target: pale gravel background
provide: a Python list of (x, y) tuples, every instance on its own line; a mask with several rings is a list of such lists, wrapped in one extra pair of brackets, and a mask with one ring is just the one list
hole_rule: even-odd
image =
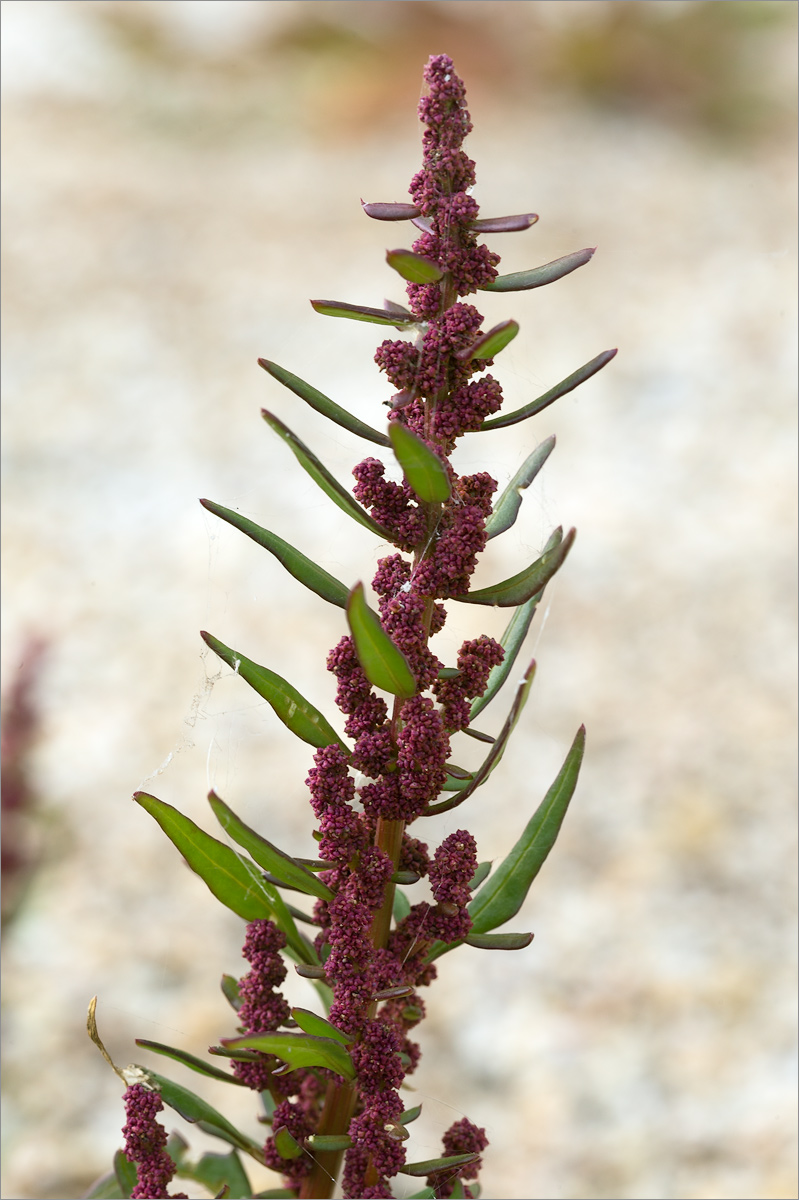
[[(519, 406), (610, 345), (621, 351), (605, 372), (528, 424), (466, 442), (458, 467), (493, 467), (503, 483), (536, 442), (556, 432), (559, 448), (525, 499), (523, 517), (480, 567), (483, 582), (519, 569), (559, 522), (577, 525), (579, 538), (531, 638), (540, 667), (523, 725), (490, 786), (465, 817), (485, 858), (503, 855), (552, 779), (581, 720), (590, 735), (582, 780), (558, 845), (516, 924), (537, 934), (526, 954), (483, 956), (467, 949), (444, 960), (420, 1036), (425, 1054), (410, 1102), (425, 1101), (408, 1156), (435, 1155), (441, 1131), (462, 1113), (486, 1126), (492, 1142), (482, 1177), (486, 1197), (795, 1197), (795, 562), (795, 155), (792, 136), (776, 135), (735, 151), (646, 118), (598, 116), (564, 100), (510, 110), (503, 88), (468, 84), (476, 130), (470, 139), (484, 215), (535, 208), (542, 221), (527, 234), (493, 241), (511, 271), (596, 243), (593, 263), (545, 291), (482, 300), (489, 321), (516, 315), (523, 332), (496, 363), (509, 409)], [(342, 480), (370, 448), (324, 422), (256, 368), (257, 354), (273, 357), (376, 424), (389, 389), (372, 364), (375, 328), (313, 316), (309, 295), (372, 303), (402, 295), (382, 257), (393, 235), (361, 215), (357, 199), (401, 199), (418, 161), (417, 84), (391, 93), (392, 126), (354, 129), (358, 81), (312, 122), (302, 97), (328, 93), (318, 77), (295, 80), (281, 117), (278, 75), (264, 80), (264, 114), (251, 87), (209, 88), (178, 73), (174, 89), (116, 59), (84, 4), (5, 2), (4, 676), (14, 677), (26, 631), (46, 632), (51, 644), (35, 770), (48, 858), (4, 944), (4, 1197), (78, 1196), (120, 1143), (120, 1086), (82, 1032), (87, 1000), (98, 992), (100, 1029), (116, 1062), (151, 1061), (132, 1041), (138, 1035), (199, 1050), (232, 1026), (217, 986), (221, 971), (239, 971), (240, 921), (219, 908), (129, 796), (143, 785), (211, 828), (204, 796), (210, 784), (272, 839), (297, 853), (312, 853), (302, 781), (311, 757), (240, 682), (199, 654), (201, 626), (284, 674), (335, 719), (332, 682), (319, 665), (341, 632), (341, 616), (293, 582), (269, 556), (198, 508), (206, 495), (276, 529), (345, 581), (372, 575), (373, 541), (327, 502), (257, 416), (262, 404), (284, 417)], [(505, 623), (487, 610), (453, 613), (451, 640)], [(210, 1089), (210, 1099), (251, 1126), (249, 1097)], [(180, 10), (197, 38), (198, 5), (151, 5), (163, 22)], [(457, 811), (423, 834), (436, 842), (463, 821)], [(418, 39), (418, 76), (429, 53), (449, 47)], [(207, 43), (186, 40), (176, 52), (188, 61)], [(483, 727), (498, 727), (507, 701), (497, 701)], [(515, 4), (527, 17), (564, 6)], [(243, 19), (264, 5), (227, 5)], [(270, 20), (294, 6), (269, 3)]]

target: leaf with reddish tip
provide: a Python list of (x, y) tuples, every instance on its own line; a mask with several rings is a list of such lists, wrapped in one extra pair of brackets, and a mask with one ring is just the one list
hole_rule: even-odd
[(533, 933), (516, 933), (490, 934), (469, 934), (464, 940), (465, 944), (478, 948), (494, 950), (515, 950), (524, 949), (532, 943), (534, 937)]
[(415, 433), (396, 419), (389, 424), (389, 437), (396, 457), (415, 495), (425, 503), (445, 503), (451, 495), (451, 487), (446, 466), (439, 456)]
[(571, 529), (563, 539), (553, 549), (548, 549), (528, 567), (514, 576), (490, 587), (481, 589), (455, 598), (462, 602), (505, 607), (522, 604), (543, 588), (560, 567), (568, 554), (576, 535), (576, 529)]
[(468, 907), (472, 922), (471, 935), (483, 934), (505, 923), (519, 911), (533, 881), (547, 857), (557, 837), (576, 786), (585, 746), (585, 727), (581, 725), (559, 774), (511, 851), (483, 885)]
[(469, 226), (473, 232), (482, 234), (490, 233), (524, 231), (537, 222), (539, 218), (536, 213), (528, 213), (496, 218), (480, 218), (469, 222)]
[(239, 1049), (249, 1048), (281, 1058), (292, 1071), (301, 1067), (321, 1066), (329, 1069), (349, 1080), (355, 1079), (355, 1069), (350, 1056), (340, 1041), (330, 1038), (290, 1032), (271, 1032), (219, 1040), (226, 1048)]
[(133, 799), (155, 819), (182, 855), (192, 870), (200, 876), (214, 895), (227, 907), (247, 921), (273, 917), (273, 907), (257, 869), (231, 848), (210, 835), (172, 806), (145, 792), (136, 792)]
[(408, 203), (376, 202), (362, 203), (363, 210), (370, 218), (386, 221), (392, 221), (407, 220), (419, 216), (421, 210), (415, 205)]
[(564, 380), (534, 401), (520, 409), (483, 422), (480, 431), (510, 426), (540, 412), (562, 396), (570, 392), (594, 375), (615, 357), (618, 349), (612, 349), (601, 353)]
[(258, 358), (258, 363), (266, 372), (306, 402), (309, 406), (337, 424), (360, 437), (383, 446), (389, 446), (388, 437), (355, 417), (318, 390), (295, 375), (277, 364), (264, 358)]
[(514, 339), (519, 331), (519, 323), (511, 319), (500, 323), (479, 337), (473, 345), (467, 349), (458, 353), (456, 357), (463, 360), (480, 359), (492, 359)]
[(500, 276), (490, 283), (481, 286), (480, 290), (502, 292), (511, 292), (528, 290), (545, 285), (565, 276), (591, 260), (596, 247), (579, 250), (536, 268)]
[(270, 704), (279, 718), (298, 737), (316, 747), (322, 747), (336, 743), (349, 753), (348, 749), (321, 713), (303, 697), (291, 684), (274, 672), (253, 662), (238, 652), (229, 648), (207, 632), (201, 630), (201, 637), (212, 650)]
[(405, 316), (399, 312), (388, 313), (384, 310), (341, 302), (322, 300), (310, 300), (312, 306), (316, 312), (325, 315), (400, 328), (417, 323), (418, 319), (412, 314)]
[(366, 603), (363, 584), (359, 582), (351, 590), (347, 604), (347, 616), (357, 655), (362, 668), (370, 683), (403, 699), (409, 698), (416, 693), (416, 680), (405, 657), (382, 627), (379, 617)]
[(398, 249), (386, 252), (386, 259), (389, 265), (405, 279), (413, 283), (427, 284), (436, 282), (442, 278), (443, 274), (442, 270), (433, 260), (405, 249)]
[(267, 423), (288, 445), (303, 468), (336, 505), (355, 520), (384, 540), (391, 540), (391, 532), (377, 522), (360, 506), (346, 489), (338, 482), (313, 453), (281, 420), (263, 408), (261, 412), (262, 417)]
[(305, 893), (329, 901), (334, 900), (334, 894), (324, 882), (290, 856), (246, 825), (221, 798), (211, 791), (208, 799), (215, 816), (226, 833), (249, 853), (255, 862), (265, 870), (273, 873), (281, 883)]
[(322, 568), (275, 534), (259, 526), (241, 514), (205, 499), (200, 499), (201, 506), (244, 533), (258, 544), (269, 550), (295, 578), (322, 598), (342, 608), (346, 605), (348, 588)]
[(522, 502), (522, 491), (528, 487), (541, 469), (554, 448), (556, 440), (554, 436), (550, 436), (541, 443), (528, 457), (508, 484), (499, 500), (495, 504), (485, 526), (487, 538), (490, 539), (504, 532), (514, 524)]

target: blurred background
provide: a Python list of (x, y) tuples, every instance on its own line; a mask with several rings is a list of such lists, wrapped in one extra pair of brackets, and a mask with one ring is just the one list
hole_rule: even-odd
[[(587, 761), (560, 839), (514, 926), (537, 934), (527, 953), (491, 955), (467, 948), (441, 961), (409, 1104), (423, 1102), (408, 1157), (437, 1155), (443, 1130), (465, 1113), (491, 1136), (482, 1177), (485, 1197), (795, 1198), (795, 1015), (796, 3), (778, 2), (415, 2), (7, 0), (3, 4), (3, 389), (3, 992), (5, 1197), (80, 1197), (122, 1143), (121, 1085), (84, 1034), (87, 1003), (97, 993), (99, 1029), (115, 1062), (166, 1065), (133, 1044), (141, 1036), (198, 1052), (234, 1030), (218, 978), (243, 971), (241, 921), (221, 909), (130, 795), (143, 786), (211, 829), (209, 785), (273, 841), (298, 854), (313, 854), (304, 778), (312, 757), (243, 683), (202, 652), (201, 627), (286, 676), (335, 722), (333, 681), (321, 664), (342, 631), (341, 616), (286, 575), (275, 560), (197, 505), (205, 495), (277, 531), (346, 582), (371, 578), (379, 547), (328, 502), (258, 416), (263, 404), (282, 416), (343, 482), (370, 448), (326, 422), (257, 368), (257, 355), (273, 358), (375, 425), (392, 390), (371, 360), (380, 330), (314, 315), (309, 296), (375, 305), (404, 295), (383, 254), (411, 234), (364, 218), (358, 200), (403, 200), (421, 158), (416, 106), (428, 55), (449, 52), (467, 85), (483, 216), (536, 210), (542, 219), (528, 233), (491, 238), (507, 272), (540, 264), (587, 245), (599, 247), (591, 265), (541, 291), (477, 299), (489, 322), (516, 316), (522, 332), (496, 362), (509, 410), (528, 402), (604, 349), (620, 347), (611, 366), (529, 423), (463, 440), (455, 465), (508, 479), (538, 441), (555, 432), (559, 447), (528, 493), (517, 526), (490, 545), (477, 585), (514, 573), (539, 552), (555, 524), (578, 526), (578, 540), (528, 638), (540, 668), (521, 726), (490, 786), (419, 833), (434, 845), (464, 822), (477, 834), (481, 858), (502, 858), (554, 777), (580, 722), (588, 725)], [(437, 652), (452, 655), (463, 636), (502, 631), (503, 615), (456, 605)], [(171, 1074), (256, 1132), (251, 1099), (173, 1067)], [(510, 700), (497, 699), (481, 724), (496, 733)], [(191, 1132), (192, 1146), (225, 1148)], [(297, 978), (291, 1000), (310, 1003)]]

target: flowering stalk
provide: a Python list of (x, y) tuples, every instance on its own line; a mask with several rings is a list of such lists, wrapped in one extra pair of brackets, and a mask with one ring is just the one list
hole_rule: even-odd
[[(208, 500), (201, 503), (276, 555), (295, 578), (344, 611), (349, 629), (328, 655), (344, 737), (285, 680), (204, 632), (204, 641), (269, 703), (292, 732), (316, 748), (307, 781), (319, 845), (317, 861), (292, 859), (247, 825), (214, 793), (208, 798), (215, 816), (246, 858), (152, 795), (136, 795), (219, 899), (248, 921), (244, 952), (252, 970), (239, 982), (225, 976), (222, 987), (238, 1015), (239, 1032), (210, 1050), (231, 1060), (232, 1075), (173, 1047), (138, 1042), (206, 1074), (260, 1092), (271, 1132), (264, 1146), (240, 1133), (196, 1096), (147, 1071), (150, 1089), (129, 1097), (154, 1121), (155, 1095), (233, 1146), (230, 1186), (243, 1196), (241, 1151), (281, 1173), (284, 1188), (260, 1196), (331, 1197), (338, 1175), (346, 1198), (390, 1197), (395, 1174), (427, 1177), (426, 1197), (473, 1197), (486, 1132), (463, 1117), (446, 1132), (440, 1159), (406, 1163), (407, 1128), (420, 1109), (406, 1109), (399, 1090), (419, 1062), (420, 1048), (410, 1035), (426, 1013), (422, 992), (436, 977), (435, 959), (464, 943), (483, 949), (522, 949), (533, 934), (494, 932), (516, 914), (557, 835), (576, 783), (585, 740), (582, 727), (554, 784), (499, 868), (479, 863), (475, 838), (463, 827), (448, 835), (432, 853), (414, 823), (459, 806), (486, 781), (505, 749), (531, 688), (535, 664), (529, 664), (516, 691), (507, 720), (495, 739), (471, 724), (507, 680), (546, 584), (565, 560), (575, 536), (556, 529), (539, 558), (511, 578), (475, 592), (469, 584), (485, 542), (513, 525), (525, 489), (551, 453), (554, 438), (535, 448), (496, 503), (496, 481), (486, 472), (458, 476), (450, 456), (462, 435), (516, 423), (539, 411), (604, 366), (616, 352), (607, 350), (533, 403), (501, 417), (502, 389), (487, 369), (519, 329), (510, 319), (485, 332), (480, 312), (461, 298), (479, 290), (524, 290), (553, 281), (591, 259), (588, 249), (530, 271), (498, 276), (498, 255), (477, 241), (479, 234), (527, 229), (536, 214), (482, 220), (473, 195), (474, 165), (461, 146), (471, 127), (463, 85), (447, 55), (431, 57), (425, 72), (423, 165), (410, 184), (411, 203), (364, 204), (368, 217), (413, 223), (418, 235), (411, 248), (388, 251), (387, 261), (407, 282), (408, 305), (371, 309), (336, 301), (312, 301), (322, 314), (369, 321), (415, 335), (382, 341), (374, 358), (393, 386), (386, 434), (363, 424), (313, 387), (270, 360), (258, 360), (266, 371), (328, 418), (393, 454), (402, 470), (402, 483), (388, 481), (382, 459), (368, 456), (354, 468), (354, 492), (349, 494), (280, 419), (264, 410), (263, 417), (335, 503), (394, 549), (378, 562), (372, 584), (378, 611), (369, 606), (362, 582), (349, 589), (275, 534)], [(430, 646), (447, 618), (446, 600), (513, 609), (501, 642), (483, 634), (463, 642), (455, 666), (447, 666)], [(137, 1142), (129, 1132), (127, 1155), (138, 1163), (137, 1195), (166, 1195), (163, 1145), (151, 1133)], [(316, 985), (327, 1015), (291, 1006), (278, 990), (286, 975), (285, 956)], [(462, 732), (487, 745), (480, 769), (468, 772), (451, 763), (451, 739)], [(177, 1173), (209, 1182), (205, 1159), (193, 1166), (176, 1150)], [(295, 909), (280, 894), (286, 887), (315, 900), (312, 914)], [(407, 893), (424, 876), (434, 901), (412, 903)]]

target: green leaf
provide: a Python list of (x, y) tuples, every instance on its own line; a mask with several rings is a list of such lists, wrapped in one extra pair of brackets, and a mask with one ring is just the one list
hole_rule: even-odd
[[(111, 1171), (105, 1174), (95, 1181), (86, 1195), (86, 1200), (125, 1200), (130, 1196), (132, 1189), (123, 1192), (115, 1172)], [(121, 1154), (122, 1150), (116, 1152)], [(135, 1187), (135, 1177), (133, 1186)]]
[(399, 1115), (399, 1120), (402, 1124), (406, 1125), (411, 1123), (418, 1119), (422, 1111), (422, 1105), (420, 1104), (404, 1111)]
[(395, 311), (388, 312), (383, 309), (359, 306), (348, 303), (322, 300), (311, 300), (313, 309), (322, 315), (345, 318), (382, 325), (387, 325), (399, 328), (418, 323), (418, 319), (412, 313), (407, 316)]
[(261, 414), (263, 418), (270, 426), (288, 445), (303, 468), (336, 505), (352, 518), (383, 540), (392, 541), (390, 532), (371, 517), (368, 513), (332, 475), (306, 445), (278, 418), (263, 408)]
[(211, 1065), (187, 1052), (161, 1043), (143, 1039), (136, 1039), (136, 1045), (172, 1059), (203, 1075), (240, 1086), (246, 1086), (235, 1076)]
[(274, 1133), (275, 1146), (280, 1156), (285, 1159), (292, 1160), (301, 1156), (303, 1152), (303, 1147), (293, 1136), (285, 1126), (281, 1126)]
[(414, 695), (416, 691), (416, 681), (405, 657), (382, 627), (379, 617), (367, 604), (364, 595), (363, 584), (359, 582), (351, 590), (347, 604), (347, 617), (359, 661), (367, 678), (373, 685), (405, 699)]
[(464, 940), (466, 944), (477, 948), (493, 950), (517, 950), (525, 948), (532, 943), (534, 935), (530, 933), (489, 933), (487, 934), (469, 934)]
[(328, 1021), (309, 1010), (299, 1007), (293, 1007), (291, 1011), (291, 1015), (303, 1031), (315, 1036), (331, 1038), (340, 1042), (345, 1045), (349, 1044), (353, 1039)]
[(472, 935), (485, 933), (505, 923), (519, 911), (530, 887), (554, 844), (576, 785), (585, 745), (585, 726), (580, 727), (560, 772), (514, 847), (473, 899), (468, 908), (472, 921)]
[(156, 1084), (164, 1102), (171, 1107), (190, 1123), (197, 1124), (205, 1131), (247, 1153), (263, 1165), (264, 1157), (262, 1146), (243, 1134), (238, 1130), (210, 1105), (187, 1089), (148, 1069), (144, 1072), (149, 1079)]
[(114, 1155), (113, 1163), (115, 1176), (123, 1197), (130, 1197), (138, 1182), (137, 1166), (129, 1161), (122, 1150), (117, 1150)]
[(178, 1177), (191, 1179), (199, 1183), (214, 1196), (222, 1195), (222, 1189), (228, 1188), (224, 1194), (232, 1200), (240, 1200), (252, 1196), (252, 1187), (235, 1149), (226, 1154), (207, 1152), (195, 1163), (188, 1159), (185, 1153), (177, 1156), (172, 1152), (171, 1139), (166, 1148), (176, 1160)]
[(479, 863), (472, 878), (467, 885), (470, 891), (473, 891), (480, 886), (480, 885), (490, 873), (492, 864), (489, 860)]
[(554, 448), (556, 441), (555, 436), (546, 439), (530, 454), (511, 480), (495, 505), (485, 527), (488, 540), (504, 532), (514, 524), (522, 502), (522, 491), (528, 487), (541, 469)]
[(498, 764), (526, 703), (535, 673), (536, 663), (532, 660), (519, 685), (508, 717), (500, 733), (493, 744), (481, 766), (468, 783), (454, 797), (429, 806), (421, 816), (433, 816), (459, 806), (485, 781)]
[(324, 882), (290, 856), (257, 833), (242, 821), (224, 801), (211, 790), (208, 799), (214, 814), (222, 827), (230, 837), (246, 850), (258, 865), (275, 875), (282, 883), (299, 891), (329, 901), (334, 900), (334, 894)]
[(477, 1153), (472, 1152), (448, 1156), (406, 1164), (398, 1169), (400, 1173), (414, 1177), (425, 1176), (436, 1171), (463, 1166), (477, 1160), (479, 1156)]
[[(511, 341), (515, 338), (519, 331), (519, 326), (517, 322), (511, 319), (498, 324), (482, 335), (466, 350), (458, 353), (456, 357), (463, 360), (480, 359), (492, 359)], [(485, 428), (485, 424), (481, 428)]]
[(299, 933), (293, 918), (287, 906), (277, 888), (264, 880), (262, 885), (272, 905), (272, 918), (281, 930), (285, 933), (287, 940), (287, 952), (299, 962), (314, 966), (319, 964), (319, 959), (316, 951), (311, 942)]
[[(509, 675), (515, 662), (543, 593), (543, 588), (527, 601), (516, 609), (500, 640), (501, 644), (505, 650), (505, 657), (500, 664), (491, 669), (484, 694), (473, 701), (470, 710), (470, 721), (474, 719), (487, 705), (501, 688)], [(557, 540), (554, 545), (560, 544)]]
[(302, 696), (291, 684), (274, 672), (257, 664), (226, 646), (207, 632), (201, 630), (201, 636), (206, 643), (226, 664), (230, 666), (264, 699), (271, 705), (277, 715), (296, 736), (316, 747), (322, 747), (335, 743), (339, 744), (349, 755), (349, 750), (322, 714)]
[(408, 281), (416, 283), (427, 284), (436, 282), (444, 276), (440, 267), (432, 260), (408, 250), (399, 249), (386, 252), (386, 260), (390, 266)]
[(269, 918), (273, 915), (272, 907), (258, 872), (252, 864), (248, 864), (231, 848), (210, 835), (170, 805), (145, 792), (136, 792), (133, 799), (153, 816), (193, 870), (201, 877), (211, 891), (221, 902), (246, 921)]
[(206, 499), (201, 499), (200, 503), (209, 511), (243, 532), (253, 540), (271, 552), (296, 579), (325, 600), (341, 608), (345, 607), (348, 588), (322, 568), (275, 534), (259, 526), (240, 514)]
[(396, 926), (409, 914), (411, 908), (410, 901), (404, 892), (397, 888), (394, 893), (393, 910), (393, 916)]
[(563, 396), (573, 390), (600, 370), (615, 357), (618, 349), (612, 349), (601, 353), (537, 399), (520, 409), (483, 421), (480, 431), (510, 426), (538, 413)]
[(389, 425), (389, 435), (395, 455), (415, 495), (425, 503), (443, 503), (450, 498), (452, 489), (445, 464), (425, 443), (420, 437), (399, 421), (392, 421)]
[(228, 1049), (248, 1048), (274, 1055), (287, 1063), (290, 1070), (306, 1067), (320, 1066), (331, 1070), (349, 1080), (355, 1079), (355, 1069), (350, 1056), (340, 1041), (330, 1038), (290, 1032), (275, 1032), (248, 1035), (243, 1037), (219, 1040)]
[(346, 1134), (341, 1134), (321, 1135), (315, 1134), (309, 1136), (306, 1140), (306, 1144), (309, 1149), (315, 1152), (336, 1152), (348, 1149), (353, 1145), (352, 1139)]
[(235, 1012), (238, 1012), (243, 1002), (240, 995), (239, 985), (239, 981), (232, 976), (227, 974), (223, 974), (221, 980), (220, 986), (223, 994)]
[(531, 289), (553, 282), (592, 260), (596, 247), (577, 251), (539, 267), (525, 271), (517, 272), (497, 277), (493, 282), (482, 286), (479, 290), (502, 292), (511, 292)]
[(561, 566), (573, 544), (577, 530), (571, 529), (564, 538), (551, 548), (545, 550), (543, 554), (529, 566), (516, 575), (490, 587), (481, 589), (454, 598), (462, 602), (507, 607), (519, 605), (529, 600), (544, 587)]
[(264, 370), (306, 402), (314, 409), (335, 423), (360, 437), (382, 446), (389, 446), (388, 437), (359, 420), (315, 388), (284, 368), (269, 360), (260, 357), (257, 362)]

